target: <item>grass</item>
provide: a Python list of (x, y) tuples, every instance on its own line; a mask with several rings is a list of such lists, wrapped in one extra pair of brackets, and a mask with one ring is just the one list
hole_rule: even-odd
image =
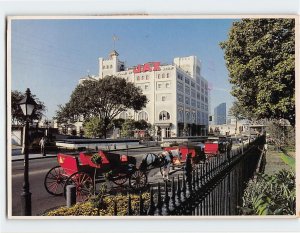
[(269, 148), (266, 155), (266, 159), (265, 174), (271, 175), (275, 173), (280, 170), (284, 169), (289, 170), (290, 168), (289, 166), (282, 161), (281, 156), (282, 152), (277, 150), (274, 146), (269, 145)]

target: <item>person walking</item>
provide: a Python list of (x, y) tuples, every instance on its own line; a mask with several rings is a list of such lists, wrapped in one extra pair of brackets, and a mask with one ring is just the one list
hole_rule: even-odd
[(46, 156), (45, 150), (46, 138), (44, 137), (42, 137), (39, 143), (39, 144), (41, 148), (41, 154), (44, 156)]

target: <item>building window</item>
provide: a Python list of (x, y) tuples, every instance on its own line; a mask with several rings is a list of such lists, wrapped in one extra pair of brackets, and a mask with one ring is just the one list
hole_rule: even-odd
[(166, 111), (162, 111), (161, 113), (160, 111), (159, 118), (160, 121), (165, 121), (170, 119), (170, 114)]
[(178, 82), (177, 83), (177, 90), (178, 90), (182, 92), (184, 92), (184, 88), (182, 83)]
[(158, 80), (160, 78), (160, 74), (158, 74), (157, 76)]
[(137, 76), (137, 80), (140, 80), (140, 76)]
[(166, 101), (166, 96), (162, 96), (162, 101)]
[(169, 73), (168, 74), (167, 72), (166, 77), (169, 78)]
[(149, 86), (147, 85), (146, 84), (144, 89), (147, 90), (149, 89)]
[(195, 123), (196, 121), (196, 113), (194, 112), (192, 112), (192, 122)]
[(194, 107), (196, 107), (196, 101), (193, 99), (191, 99), (191, 105)]
[(189, 97), (185, 97), (185, 102), (188, 106), (190, 104), (190, 100)]
[(185, 86), (185, 94), (190, 95), (190, 88), (187, 86)]
[(183, 116), (184, 118), (183, 114), (183, 110), (181, 109), (179, 109), (178, 112), (178, 120), (179, 122), (183, 122), (184, 121)]
[(104, 69), (105, 69), (105, 66), (101, 67)]
[(165, 78), (165, 74), (163, 72), (162, 77), (163, 78)]
[(191, 96), (195, 98), (196, 98), (196, 92), (193, 88), (191, 91)]
[(197, 111), (197, 124), (200, 124), (201, 122), (201, 115), (200, 111)]
[(166, 137), (169, 138), (170, 136), (171, 131), (169, 127), (167, 127), (166, 130)]
[(149, 75), (146, 75), (146, 80), (149, 80)]
[(128, 119), (128, 113), (124, 112), (123, 112), (119, 115), (119, 119), (126, 119), (124, 120)]
[(170, 88), (170, 83), (167, 82), (166, 84), (166, 88)]
[(111, 64), (110, 66), (111, 70), (113, 66)]
[(148, 114), (144, 111), (140, 111), (142, 112), (139, 112), (138, 116), (138, 120), (143, 120), (148, 121)]
[(143, 77), (142, 75), (141, 80), (144, 80), (144, 76)]
[(191, 84), (191, 86), (195, 88), (195, 82), (192, 81)]
[(157, 84), (158, 89), (162, 88), (161, 87), (161, 84), (159, 84), (161, 83)]
[(188, 112), (186, 112), (186, 120), (187, 122), (190, 121), (190, 113)]
[(189, 78), (185, 77), (185, 82), (186, 84), (190, 84), (190, 82)]
[(182, 95), (178, 93), (177, 96), (177, 98), (178, 102), (184, 103), (183, 102), (183, 95)]

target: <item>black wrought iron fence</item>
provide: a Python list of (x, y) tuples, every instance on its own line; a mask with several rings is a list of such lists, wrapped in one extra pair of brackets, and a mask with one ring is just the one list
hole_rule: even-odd
[[(231, 215), (240, 215), (238, 206), (241, 206), (243, 193), (248, 181), (254, 174), (257, 168), (258, 162), (262, 153), (265, 138), (262, 136), (249, 144), (231, 151), (232, 152), (211, 158), (208, 163), (200, 164), (193, 168), (190, 155), (187, 158), (186, 165), (182, 174), (172, 178), (171, 182), (159, 183), (150, 187), (150, 202), (147, 208), (143, 205), (144, 201), (140, 194), (139, 210), (137, 214), (132, 211), (130, 194), (128, 198), (127, 215), (159, 215), (163, 216), (182, 215), (202, 216)], [(118, 203), (114, 202), (114, 215), (118, 215), (117, 208)]]

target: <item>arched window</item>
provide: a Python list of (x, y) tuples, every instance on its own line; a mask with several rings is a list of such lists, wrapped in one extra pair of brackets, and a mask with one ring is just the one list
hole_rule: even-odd
[(166, 77), (169, 78), (169, 73), (168, 74), (167, 72)]
[(162, 111), (161, 113), (160, 111), (159, 118), (160, 121), (165, 121), (170, 119), (170, 114), (166, 111)]
[(163, 78), (165, 78), (165, 74), (163, 72), (162, 77)]
[(194, 112), (192, 112), (191, 116), (192, 114), (192, 122), (195, 123), (196, 123), (196, 113)]
[(128, 119), (128, 113), (127, 112), (123, 112), (119, 115), (119, 119), (126, 119), (124, 120)]
[(186, 121), (189, 122), (190, 120), (190, 113), (188, 112), (186, 112)]
[(180, 109), (178, 111), (178, 120), (179, 122), (183, 122), (184, 120), (184, 115), (183, 117), (184, 113), (183, 115), (183, 111), (184, 110)]
[(138, 120), (143, 120), (148, 121), (148, 114), (144, 111), (140, 111), (142, 112), (139, 112), (138, 116)]

